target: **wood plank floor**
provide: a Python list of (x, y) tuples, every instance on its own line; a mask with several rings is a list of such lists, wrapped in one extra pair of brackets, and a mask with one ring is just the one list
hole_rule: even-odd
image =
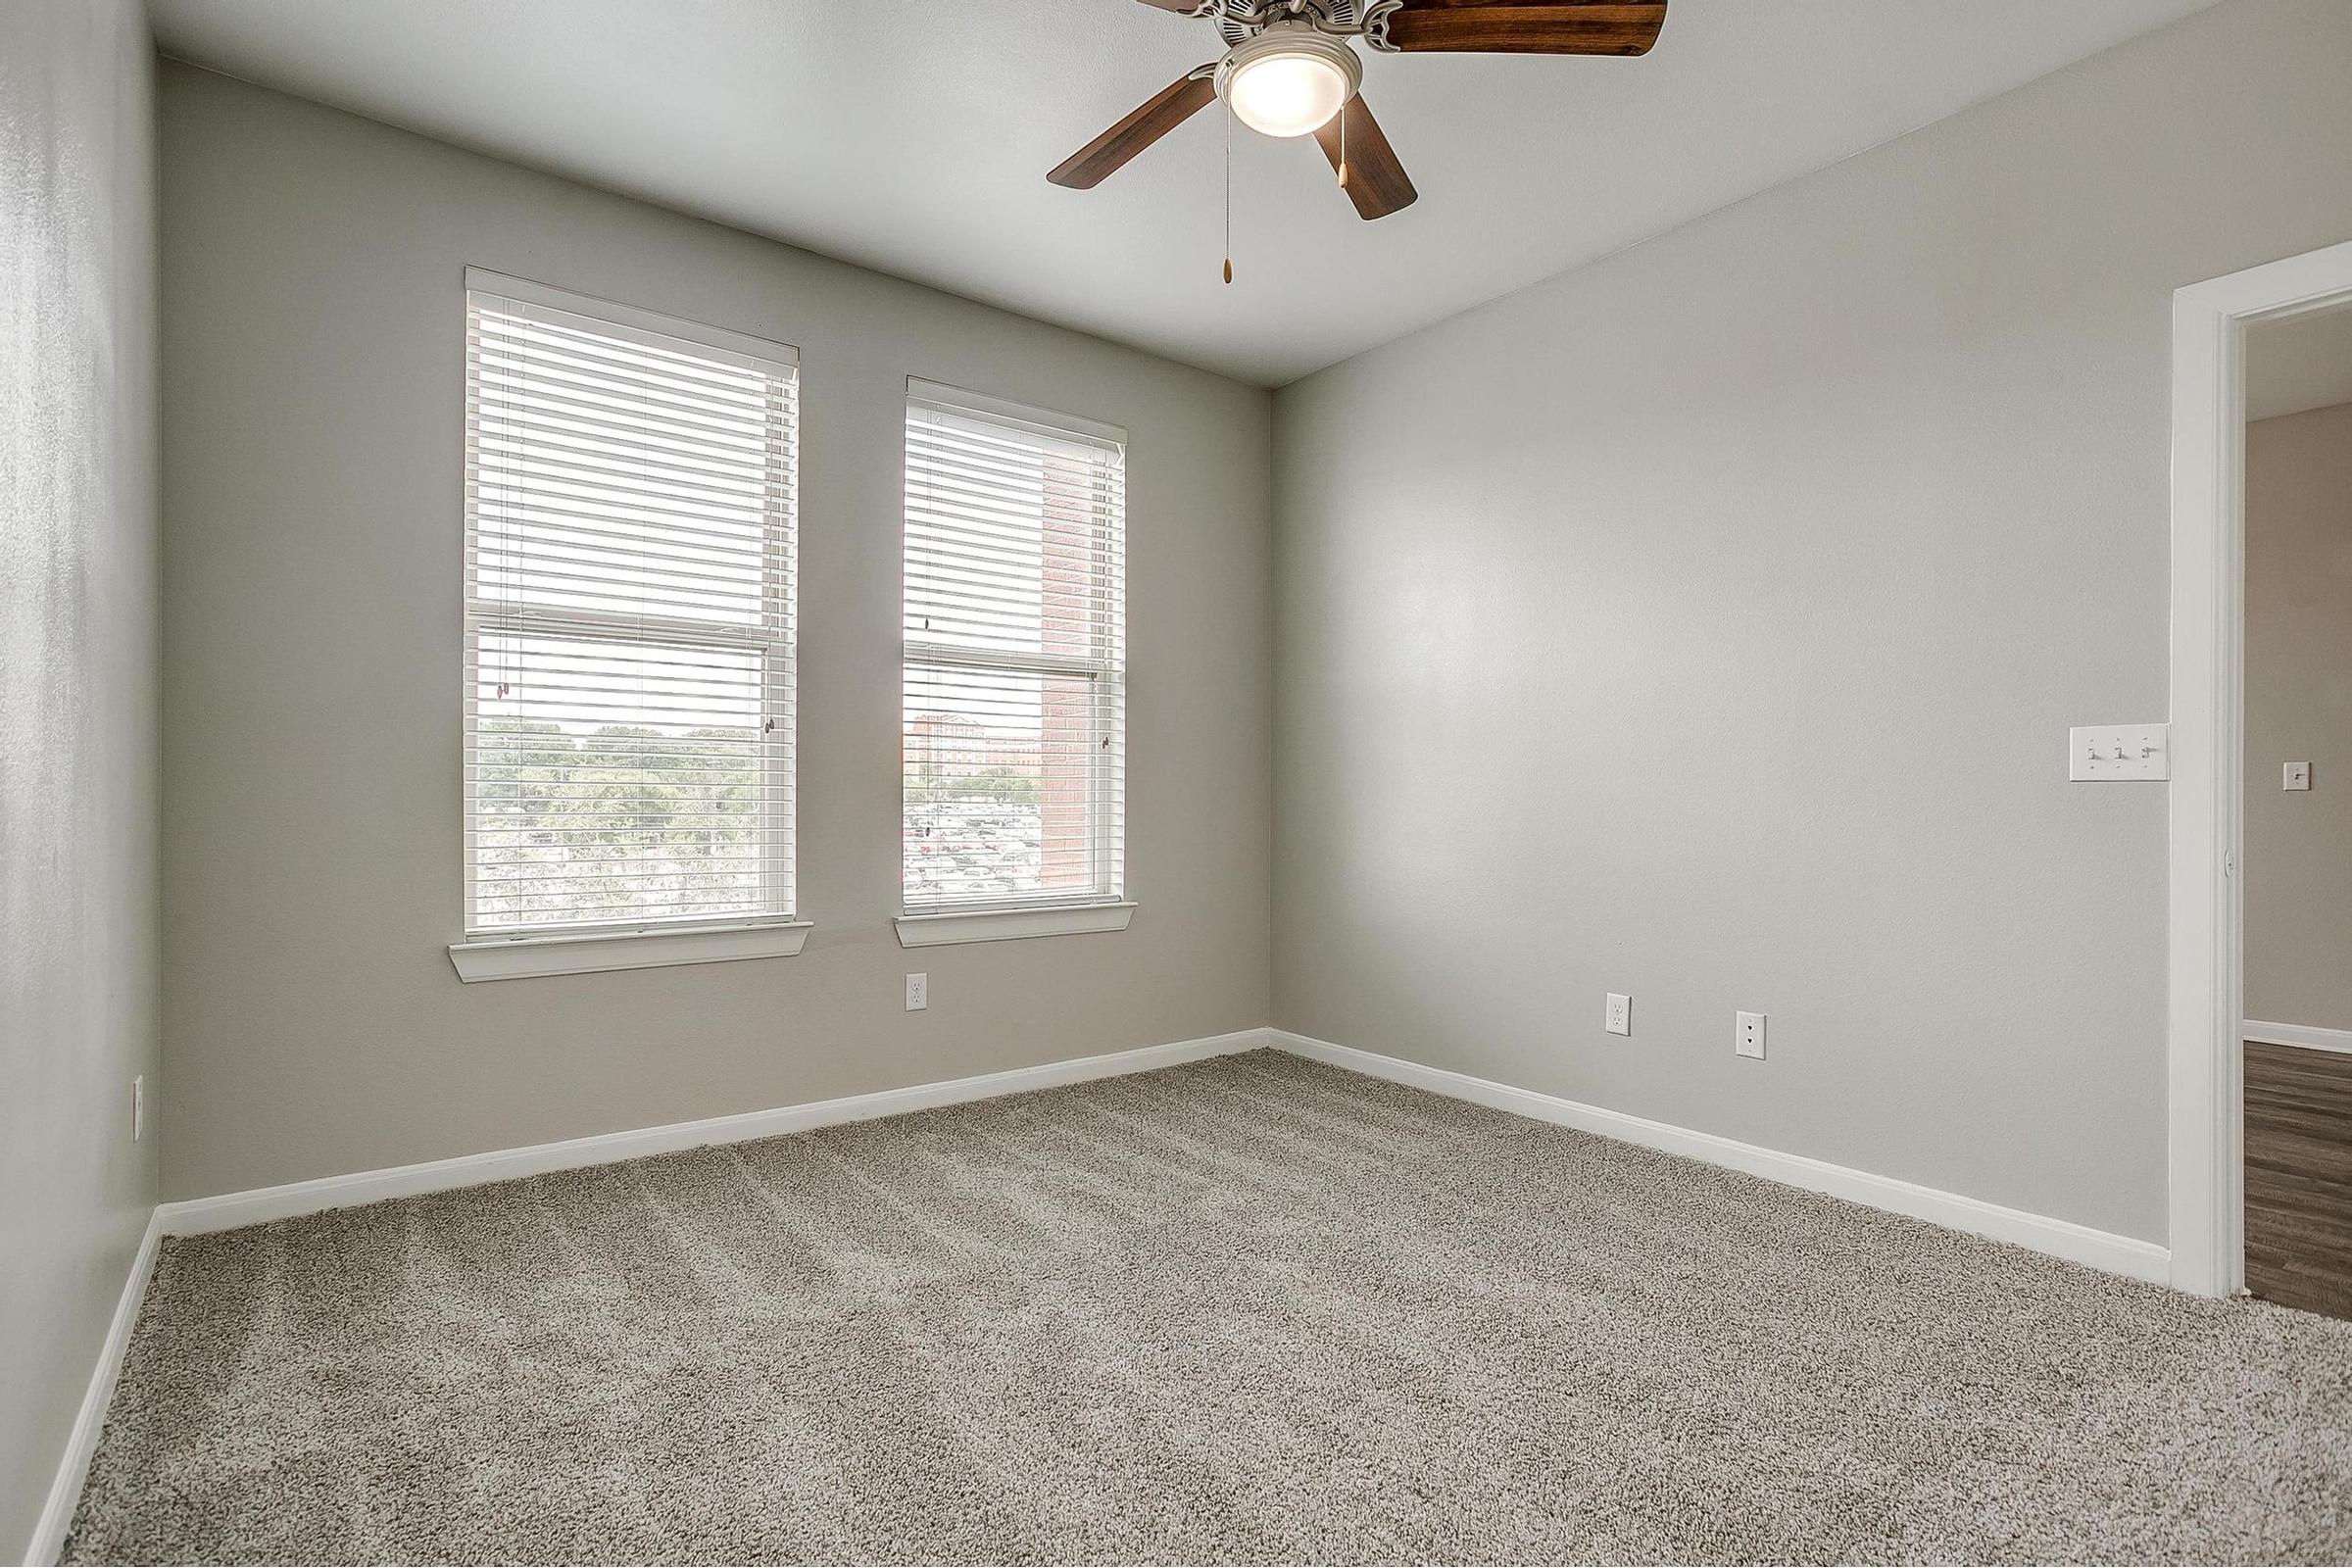
[(2352, 1319), (2352, 1055), (2247, 1040), (2244, 1045), (2246, 1283), (2252, 1294), (2284, 1305)]

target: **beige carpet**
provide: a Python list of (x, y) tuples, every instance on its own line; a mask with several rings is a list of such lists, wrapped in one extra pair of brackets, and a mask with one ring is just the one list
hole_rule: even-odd
[(1260, 1052), (1151, 1075), (167, 1243), (69, 1546), (69, 1561), (1702, 1560), (2344, 1559), (2352, 1550), (2352, 1325), (2252, 1303), (2208, 1303), (1715, 1169)]

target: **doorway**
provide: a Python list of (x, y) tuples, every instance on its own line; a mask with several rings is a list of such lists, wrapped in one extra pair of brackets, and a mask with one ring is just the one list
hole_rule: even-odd
[[(2174, 298), (2173, 517), (2169, 1065), (2170, 1219), (2173, 1283), (2210, 1297), (2240, 1292), (2247, 1284), (2247, 1102), (2244, 931), (2246, 751), (2246, 488), (2248, 334), (2311, 321), (2352, 305), (2352, 242), (2180, 289)], [(2257, 1075), (2267, 1115), (2271, 1079)]]
[(2291, 1306), (2352, 1319), (2352, 306), (2253, 323), (2245, 333), (2244, 583), (2241, 927), (2244, 1113), (2244, 1286), (2253, 1295)]

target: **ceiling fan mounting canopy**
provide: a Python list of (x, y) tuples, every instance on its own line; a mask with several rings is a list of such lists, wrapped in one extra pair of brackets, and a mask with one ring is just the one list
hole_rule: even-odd
[(1285, 138), (1308, 134), (1330, 122), (1356, 93), (1362, 78), (1361, 61), (1343, 38), (1331, 36), (1303, 21), (1278, 21), (1268, 24), (1230, 50), (1214, 69), (1213, 88), (1245, 124), (1265, 134)]

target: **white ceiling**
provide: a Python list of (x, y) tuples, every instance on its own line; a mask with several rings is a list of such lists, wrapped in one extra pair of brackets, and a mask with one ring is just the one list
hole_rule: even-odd
[(1120, 0), (150, 0), (166, 53), (453, 142), (1273, 386), (1920, 126), (2208, 4), (2211, 0), (1673, 0), (1659, 44), (1642, 60), (1371, 54), (1364, 90), (1422, 194), (1415, 207), (1372, 224), (1355, 218), (1314, 146), (1234, 131), (1234, 284), (1222, 285), (1220, 116), (1205, 111), (1090, 193), (1049, 186), (1045, 172), (1136, 104), (1220, 49), (1211, 24)]
[(2261, 419), (2352, 402), (2352, 307), (2342, 307), (2321, 314), (2254, 324), (2247, 332), (2246, 391), (2248, 419)]

